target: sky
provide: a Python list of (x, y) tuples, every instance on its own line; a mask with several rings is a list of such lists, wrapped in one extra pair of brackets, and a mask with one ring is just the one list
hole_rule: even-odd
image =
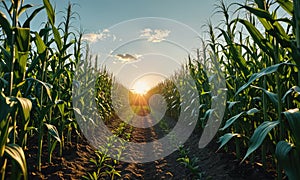
[[(55, 7), (56, 12), (60, 12), (56, 21), (59, 22), (61, 16), (70, 1), (74, 6), (73, 10), (78, 14), (74, 16), (78, 19), (73, 20), (73, 25), (85, 33), (84, 40), (90, 45), (92, 54), (97, 55), (100, 62), (100, 66), (105, 66), (115, 75), (117, 80), (130, 89), (136, 87), (135, 84), (147, 84), (149, 88), (169, 77), (185, 63), (189, 55), (201, 46), (200, 38), (205, 38), (203, 26), (210, 20), (217, 25), (219, 20), (217, 16), (213, 16), (215, 5), (218, 1), (190, 0), (186, 1), (180, 0), (98, 0), (74, 0), (68, 1), (62, 0), (58, 1), (51, 0)], [(35, 25), (37, 26), (41, 24), (40, 18), (43, 18), (44, 11), (37, 19)], [(27, 0), (34, 4), (42, 4), (42, 0)]]
[[(76, 0), (70, 2), (78, 4), (75, 8), (80, 16), (81, 18), (81, 26), (88, 32), (93, 32), (106, 28), (123, 21), (136, 18), (145, 17), (161, 17), (173, 19), (184, 23), (199, 31), (201, 30), (201, 26), (210, 18), (214, 9), (213, 5), (217, 1), (191, 0), (186, 1), (180, 0), (96, 0)], [(57, 6), (64, 6), (63, 4), (66, 4), (66, 0), (61, 4), (56, 2)]]

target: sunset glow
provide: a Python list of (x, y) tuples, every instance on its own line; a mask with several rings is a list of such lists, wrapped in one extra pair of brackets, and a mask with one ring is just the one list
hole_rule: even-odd
[(141, 94), (141, 95), (146, 94), (149, 89), (149, 87), (147, 83), (143, 81), (138, 81), (133, 85), (132, 90), (134, 93)]

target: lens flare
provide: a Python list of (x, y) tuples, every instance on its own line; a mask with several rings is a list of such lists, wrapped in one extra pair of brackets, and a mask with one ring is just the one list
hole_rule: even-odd
[(138, 81), (133, 85), (132, 90), (133, 92), (138, 94), (142, 95), (146, 94), (149, 89), (149, 87), (147, 83), (143, 81)]

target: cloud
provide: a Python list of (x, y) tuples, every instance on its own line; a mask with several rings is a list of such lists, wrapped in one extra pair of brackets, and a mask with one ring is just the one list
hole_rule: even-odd
[(140, 37), (146, 37), (149, 42), (160, 42), (166, 39), (169, 35), (171, 31), (170, 30), (156, 29), (153, 30), (149, 28), (147, 28), (143, 30), (142, 29)]
[(143, 55), (133, 54), (135, 55), (127, 54), (116, 54), (118, 55), (114, 55), (115, 59), (116, 59), (124, 63), (132, 62), (135, 61), (139, 60), (139, 58)]
[[(111, 32), (107, 29), (105, 29), (101, 32), (97, 33), (92, 33), (84, 34), (82, 38), (82, 40), (84, 40), (92, 43), (106, 39), (112, 36), (110, 33)], [(113, 35), (113, 39), (115, 40), (116, 39), (115, 35)]]

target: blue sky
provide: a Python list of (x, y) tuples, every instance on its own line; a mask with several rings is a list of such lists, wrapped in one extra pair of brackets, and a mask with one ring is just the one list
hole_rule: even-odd
[(180, 0), (116, 0), (103, 0), (99, 1), (91, 0), (85, 0), (83, 1), (71, 1), (78, 3), (80, 7), (76, 7), (77, 11), (81, 17), (81, 24), (84, 29), (89, 32), (93, 32), (113, 25), (122, 21), (142, 17), (161, 17), (173, 19), (184, 23), (190, 26), (198, 31), (201, 30), (201, 27), (210, 17), (214, 8), (213, 5), (216, 1), (210, 1), (190, 0), (186, 1)]
[[(184, 64), (190, 51), (200, 46), (199, 36), (203, 38), (203, 25), (209, 20), (218, 22), (216, 18), (212, 17), (216, 1), (211, 1), (189, 0), (190, 1), (176, 0), (104, 0), (98, 1), (86, 0), (84, 1), (71, 1), (72, 3), (79, 4), (74, 7), (76, 11), (80, 16), (80, 25), (86, 34), (87, 39), (97, 37), (96, 42), (91, 43), (92, 52), (99, 57), (101, 64), (106, 66), (119, 82), (131, 89), (137, 88), (134, 84), (146, 83), (149, 87), (153, 86), (162, 80), (169, 77)], [(162, 20), (140, 20), (127, 22), (125, 21), (144, 17), (154, 17), (165, 18)], [(60, 4), (56, 0), (56, 5), (58, 9), (66, 5)], [(138, 42), (132, 40), (142, 37), (145, 39)], [(178, 23), (182, 23), (195, 30), (195, 32), (183, 25)], [(158, 38), (157, 42), (150, 41), (151, 38)], [(123, 59), (130, 56), (135, 59)], [(178, 21), (179, 22), (168, 21), (167, 19)], [(116, 62), (116, 57), (121, 60)], [(131, 61), (128, 64), (126, 60)], [(174, 41), (174, 44), (169, 43)]]
[[(203, 23), (204, 25), (208, 19), (216, 20), (215, 18), (211, 18), (214, 10), (214, 4), (218, 2), (218, 0), (209, 1), (199, 0), (189, 0), (185, 1), (181, 0), (69, 0), (71, 1), (63, 0), (51, 0), (52, 4), (56, 7), (56, 11), (64, 10), (69, 2), (77, 5), (73, 8), (80, 16), (80, 26), (87, 32), (94, 32), (111, 26), (115, 24), (126, 20), (143, 17), (162, 17), (176, 20), (186, 24), (198, 31), (201, 31)], [(25, 0), (25, 2), (29, 2), (35, 4), (42, 4), (42, 0)]]
[[(85, 34), (84, 38), (90, 45), (93, 54), (98, 56), (100, 61), (100, 65), (105, 66), (116, 76), (116, 79), (129, 88), (133, 88), (135, 83), (142, 81), (152, 87), (161, 80), (169, 77), (184, 64), (187, 59), (188, 54), (201, 46), (200, 38), (205, 38), (203, 35), (205, 30), (202, 26), (210, 20), (217, 25), (219, 20), (217, 16), (213, 16), (216, 0), (212, 1), (188, 0), (189, 1), (177, 0), (95, 0), (51, 1), (53, 5), (55, 6), (56, 12), (64, 11), (69, 2), (75, 5), (73, 9), (81, 18), (72, 21), (74, 26), (81, 29)], [(42, 12), (35, 22), (35, 26), (39, 26), (46, 12)], [(31, 2), (35, 4), (42, 4), (42, 0), (30, 0), (26, 2)], [(62, 14), (58, 14), (56, 22), (61, 22), (60, 18)], [(144, 17), (157, 17), (157, 19), (153, 18), (140, 19)]]

